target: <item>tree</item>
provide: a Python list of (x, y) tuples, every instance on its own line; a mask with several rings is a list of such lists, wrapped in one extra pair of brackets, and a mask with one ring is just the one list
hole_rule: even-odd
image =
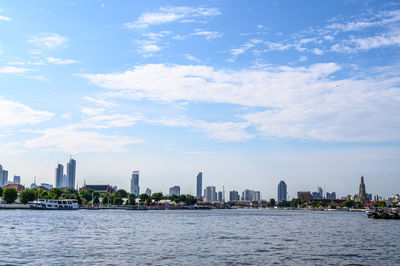
[(352, 200), (347, 200), (341, 203), (341, 207), (345, 207), (350, 208), (354, 206), (355, 206), (355, 202)]
[(95, 190), (88, 188), (90, 189), (84, 189), (79, 191), (80, 197), (85, 200), (87, 201), (91, 201), (95, 196), (99, 197), (99, 193), (94, 191)]
[(18, 197), (19, 197), (21, 203), (26, 204), (31, 201), (34, 201), (36, 197), (36, 194), (34, 190), (28, 189), (26, 190), (21, 191)]
[(49, 197), (50, 195), (52, 199), (59, 199), (62, 195), (63, 193), (61, 189), (57, 188), (52, 188), (49, 192)]
[(103, 196), (101, 203), (103, 205), (108, 205), (109, 201), (109, 197), (107, 196)]
[(162, 193), (154, 193), (151, 195), (151, 199), (155, 200), (153, 201), (157, 203), (157, 201), (158, 203), (161, 199), (162, 201), (163, 195)]
[(150, 196), (146, 194), (141, 194), (138, 196), (141, 203), (142, 203), (146, 202), (149, 198), (150, 200)]
[(184, 201), (186, 205), (193, 205), (197, 203), (197, 198), (193, 196), (188, 194), (187, 196), (186, 194), (186, 200)]
[(291, 207), (296, 207), (300, 205), (301, 204), (301, 200), (296, 198), (294, 198), (290, 203)]
[(126, 202), (127, 205), (135, 205), (136, 201), (136, 195), (134, 194), (128, 194), (128, 200)]
[(93, 198), (93, 204), (100, 204), (99, 198), (96, 196)]
[(122, 198), (119, 198), (115, 197), (113, 201), (113, 205), (121, 205), (123, 202)]
[(0, 197), (2, 197), (3, 193), (3, 187), (0, 186)]
[(275, 206), (276, 204), (276, 203), (275, 199), (271, 198), (269, 202), (271, 207)]
[(12, 188), (5, 188), (3, 191), (3, 200), (8, 204), (14, 203), (18, 196), (18, 193), (16, 189)]
[(121, 198), (126, 198), (128, 197), (128, 193), (124, 190), (122, 189), (120, 189), (115, 192), (115, 196)]
[(174, 194), (172, 195), (171, 196), (170, 194), (169, 199), (174, 202), (179, 202), (179, 196)]

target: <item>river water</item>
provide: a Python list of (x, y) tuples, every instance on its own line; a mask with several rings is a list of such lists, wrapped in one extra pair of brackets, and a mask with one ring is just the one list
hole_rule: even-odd
[(0, 210), (0, 264), (48, 264), (67, 265), (77, 264), (148, 265), (225, 265), (229, 264), (252, 265), (267, 265), (271, 264), (292, 265), (345, 265), (349, 264), (370, 265), (376, 264), (393, 265), (400, 263), (400, 220), (376, 220), (368, 219), (365, 213), (345, 212), (329, 212), (278, 210), (261, 210), (241, 209), (239, 210), (203, 210), (199, 211), (183, 210), (148, 211), (106, 210), (51, 211), (15, 210)]

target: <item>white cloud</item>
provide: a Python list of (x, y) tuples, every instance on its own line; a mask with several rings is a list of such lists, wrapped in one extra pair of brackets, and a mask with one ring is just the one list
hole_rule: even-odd
[(65, 65), (70, 64), (78, 63), (78, 61), (71, 59), (64, 59), (51, 57), (47, 57), (46, 59), (49, 63)]
[(0, 67), (0, 73), (9, 74), (21, 74), (26, 73), (33, 70), (31, 69), (23, 68), (10, 66)]
[(157, 25), (166, 23), (177, 22), (193, 22), (200, 18), (210, 17), (220, 15), (219, 9), (215, 8), (204, 8), (182, 7), (171, 7), (167, 8), (161, 8), (156, 12), (150, 12), (142, 13), (137, 20), (133, 22), (125, 23), (124, 26), (128, 28), (139, 29), (145, 29), (152, 25)]
[(0, 127), (18, 126), (25, 125), (31, 125), (46, 121), (52, 118), (55, 115), (46, 111), (41, 111), (35, 110), (23, 104), (16, 102), (6, 100), (0, 96)]
[(233, 57), (232, 60), (234, 60), (240, 55), (244, 53), (255, 46), (257, 44), (261, 43), (262, 41), (263, 40), (256, 39), (252, 39), (242, 45), (240, 48), (235, 48), (230, 50), (231, 53)]
[(127, 146), (130, 145), (145, 142), (142, 140), (130, 137), (117, 135), (110, 136), (101, 134), (97, 132), (80, 130), (73, 126), (66, 126), (68, 127), (54, 128), (35, 132), (43, 136), (26, 141), (24, 147), (31, 149), (40, 149), (62, 151), (68, 153), (99, 152), (127, 152), (128, 150)]
[(248, 127), (255, 127), (258, 131), (258, 135), (265, 137), (284, 137), (310, 139), (329, 141), (379, 141), (400, 140), (400, 120), (398, 112), (400, 107), (399, 76), (390, 71), (383, 70), (380, 74), (369, 74), (338, 80), (331, 75), (341, 69), (336, 63), (313, 64), (308, 67), (290, 67), (284, 66), (259, 70), (255, 69), (235, 71), (226, 69), (216, 69), (206, 66), (150, 64), (136, 67), (132, 70), (121, 73), (105, 74), (89, 74), (80, 76), (99, 86), (110, 89), (126, 99), (146, 99), (159, 102), (191, 101), (195, 102), (226, 103), (254, 107), (264, 107), (266, 111), (249, 113), (240, 116), (244, 122), (210, 123), (195, 121), (196, 126), (186, 121), (173, 120), (168, 122), (168, 126), (184, 126), (206, 133), (209, 137), (221, 139), (228, 131), (226, 139), (236, 140), (253, 137), (244, 130)]
[(41, 33), (40, 35), (31, 37), (32, 38), (27, 41), (38, 47), (47, 48), (45, 49), (53, 50), (57, 48), (65, 46), (65, 45), (68, 40), (69, 39), (65, 37), (55, 33)]
[(88, 96), (84, 98), (85, 100), (96, 104), (97, 105), (105, 107), (112, 107), (118, 105), (115, 102), (108, 100), (90, 97), (89, 98)]
[(322, 50), (318, 48), (314, 48), (313, 50), (312, 48), (313, 53), (317, 55), (322, 55), (323, 53), (323, 51)]
[(0, 21), (10, 21), (12, 20), (8, 17), (0, 15)]
[(196, 63), (200, 62), (200, 60), (192, 55), (188, 54), (185, 54), (185, 58), (191, 61), (198, 62)]
[(141, 51), (147, 53), (149, 53), (158, 52), (162, 50), (162, 48), (156, 44), (147, 44), (149, 45), (144, 45), (141, 47)]

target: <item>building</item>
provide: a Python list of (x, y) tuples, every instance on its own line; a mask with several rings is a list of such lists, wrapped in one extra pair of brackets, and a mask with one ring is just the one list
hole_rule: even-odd
[(204, 191), (204, 201), (209, 202), (213, 202), (217, 200), (216, 186), (207, 186)]
[(95, 192), (104, 193), (112, 194), (113, 193), (117, 190), (117, 188), (116, 186), (106, 185), (86, 185), (86, 184), (79, 190), (87, 189), (91, 189), (95, 191)]
[(44, 190), (48, 191), (52, 189), (53, 189), (53, 185), (46, 183), (41, 183), (39, 187), (47, 188)]
[(0, 166), (0, 186), (5, 186), (8, 180), (8, 171), (4, 169), (3, 168), (1, 164)]
[(223, 202), (223, 192), (221, 191), (220, 190), (217, 194), (217, 201), (222, 202)]
[(278, 197), (278, 202), (287, 201), (287, 186), (285, 182), (284, 181), (280, 181), (278, 185), (278, 192), (277, 199)]
[(14, 175), (13, 182), (13, 184), (21, 184), (21, 180), (20, 176), (18, 176)]
[(170, 187), (169, 190), (169, 195), (172, 196), (170, 195), (175, 195), (179, 196), (180, 194), (180, 186), (176, 185), (177, 186)]
[(66, 187), (70, 188), (74, 188), (75, 187), (76, 169), (76, 160), (75, 160), (71, 158), (70, 159), (67, 165), (67, 170)]
[(298, 192), (297, 193), (297, 198), (304, 201), (308, 202), (312, 200), (313, 198), (313, 197), (310, 191), (300, 191)]
[(234, 191), (230, 191), (229, 194), (229, 201), (239, 201), (240, 199), (240, 197), (238, 191), (232, 190)]
[(317, 190), (317, 192), (312, 192), (312, 195), (313, 199), (322, 199), (324, 198), (323, 193), (323, 189), (320, 187), (318, 187)]
[(246, 189), (246, 190), (242, 192), (242, 200), (249, 201), (251, 201), (253, 199), (253, 195), (254, 191), (252, 190)]
[(365, 203), (369, 202), (369, 197), (367, 193), (366, 192), (365, 183), (364, 185), (364, 180), (363, 176), (361, 176), (361, 180), (359, 188), (359, 192), (355, 199), (356, 202)]
[(6, 184), (8, 185), (4, 186), (4, 188), (13, 188), (17, 190), (19, 192), (20, 192), (26, 188), (22, 185), (18, 184)]
[(148, 194), (146, 195), (151, 196), (152, 195), (151, 190), (152, 189), (146, 188), (145, 194)]
[(252, 201), (261, 201), (261, 196), (260, 191), (254, 191), (252, 198)]
[(66, 187), (66, 185), (64, 179), (64, 169), (63, 165), (59, 164), (55, 170), (55, 183), (54, 183), (56, 188), (59, 188)]
[(330, 192), (332, 193), (326, 192), (326, 199), (336, 199), (336, 192)]
[(134, 171), (132, 172), (131, 183), (131, 194), (135, 194), (137, 197), (140, 193), (139, 180), (139, 171)]
[(202, 197), (202, 172), (199, 172), (197, 176), (197, 182), (196, 193), (197, 191), (196, 195), (198, 199), (201, 199)]

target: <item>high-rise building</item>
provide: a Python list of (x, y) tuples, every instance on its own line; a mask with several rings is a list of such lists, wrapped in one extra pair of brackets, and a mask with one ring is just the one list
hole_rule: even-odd
[(145, 194), (148, 194), (146, 195), (150, 196), (152, 195), (151, 191), (152, 193), (151, 189), (147, 188), (146, 189)]
[(197, 176), (197, 188), (196, 192), (197, 191), (196, 195), (198, 199), (201, 199), (202, 197), (202, 172), (199, 172)]
[(223, 200), (223, 192), (221, 191), (220, 190), (217, 194), (217, 201), (222, 202)]
[(229, 200), (232, 201), (236, 201), (240, 200), (240, 197), (238, 191), (232, 190), (234, 191), (230, 191), (229, 194)]
[(287, 186), (285, 182), (284, 181), (280, 181), (280, 183), (278, 185), (278, 202), (287, 201)]
[(326, 199), (336, 199), (336, 192), (331, 192), (333, 193), (326, 192)]
[(21, 184), (21, 180), (20, 176), (18, 176), (14, 175), (13, 182), (13, 184)]
[(259, 201), (261, 200), (261, 196), (260, 191), (254, 191), (252, 196), (252, 200), (255, 201)]
[(65, 185), (63, 181), (64, 175), (63, 165), (59, 164), (55, 170), (55, 187), (57, 188), (61, 188), (65, 186)]
[(6, 184), (8, 181), (8, 171), (3, 169), (2, 165), (0, 165), (0, 186), (2, 186), (6, 185)]
[(251, 201), (253, 198), (254, 191), (252, 190), (246, 189), (246, 190), (242, 192), (242, 200), (244, 200)]
[(207, 186), (204, 191), (204, 201), (208, 202), (212, 202), (217, 200), (216, 189), (216, 187), (214, 186)]
[(76, 169), (76, 160), (75, 160), (71, 158), (70, 159), (67, 165), (67, 182), (66, 187), (73, 188), (75, 187)]
[(169, 190), (169, 195), (172, 196), (170, 195), (175, 195), (179, 196), (180, 194), (180, 186), (176, 185), (177, 186), (170, 187)]
[(65, 188), (66, 186), (67, 188), (67, 176), (64, 174), (62, 178), (62, 183), (61, 181), (62, 185), (61, 187)]
[(131, 183), (131, 194), (136, 194), (134, 195), (138, 196), (140, 192), (139, 181), (139, 171), (134, 171), (132, 172)]

